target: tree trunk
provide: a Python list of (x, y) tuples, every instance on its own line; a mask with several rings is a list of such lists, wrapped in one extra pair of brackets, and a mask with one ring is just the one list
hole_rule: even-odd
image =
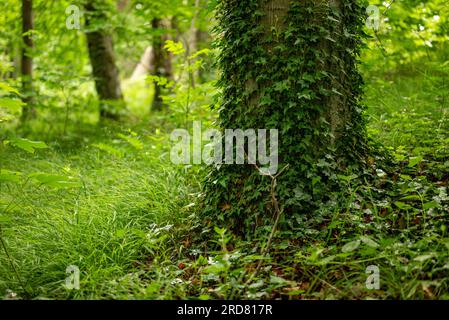
[(22, 34), (23, 40), (21, 56), (21, 68), (23, 101), (26, 105), (23, 107), (22, 118), (24, 120), (35, 117), (36, 113), (35, 109), (33, 106), (33, 85), (32, 81), (33, 77), (33, 61), (32, 57), (33, 41), (31, 32), (34, 28), (33, 13), (33, 5), (32, 0), (22, 0)]
[(138, 64), (134, 70), (132, 76), (131, 75), (131, 80), (137, 80), (141, 78), (150, 74), (154, 74), (154, 67), (153, 63), (154, 57), (153, 47), (149, 46), (151, 47), (147, 47)]
[[(102, 27), (94, 26), (94, 29), (86, 31), (88, 50), (97, 92), (100, 100), (100, 116), (103, 118), (117, 119), (124, 104), (119, 75), (119, 71), (116, 65), (112, 37), (110, 33)], [(86, 27), (88, 28), (98, 21), (105, 20), (105, 13), (98, 8), (96, 0), (92, 0), (85, 3), (86, 15)]]
[[(152, 21), (152, 26), (154, 34), (153, 39), (152, 55), (150, 55), (150, 61), (149, 66), (153, 76), (166, 78), (170, 80), (173, 78), (172, 65), (172, 57), (170, 53), (164, 49), (165, 41), (170, 39), (168, 35), (164, 33), (164, 29), (167, 29), (169, 23), (158, 18), (154, 18)], [(154, 96), (152, 104), (152, 110), (157, 111), (164, 109), (164, 103), (162, 98), (163, 88), (155, 80), (154, 85)]]
[(129, 0), (118, 0), (117, 3), (117, 10), (121, 12), (125, 10), (128, 6), (129, 4)]
[(338, 202), (342, 197), (337, 191), (344, 190), (337, 176), (357, 172), (363, 169), (368, 152), (365, 127), (360, 104), (362, 82), (357, 65), (363, 31), (363, 9), (357, 0), (304, 0), (300, 1), (278, 0), (251, 0), (245, 1), (223, 0), (218, 7), (219, 35), (221, 78), (219, 83), (222, 90), (222, 105), (219, 111), (219, 124), (222, 129), (277, 129), (279, 136), (278, 154), (273, 153), (279, 164), (273, 176), (288, 164), (288, 169), (276, 178), (276, 189), (274, 193), (270, 186), (270, 180), (260, 174), (261, 165), (224, 165), (212, 168), (205, 187), (205, 217), (214, 221), (221, 221), (237, 233), (251, 238), (261, 230), (258, 226), (270, 223), (274, 208), (273, 197), (277, 198), (283, 214), (280, 226), (297, 227), (304, 215), (323, 212), (323, 204)]
[[(195, 13), (192, 20), (189, 32), (187, 50), (187, 56), (190, 56), (199, 50), (200, 36), (200, 31), (198, 27), (198, 18), (201, 4), (201, 0), (195, 0), (194, 7)], [(196, 83), (199, 78), (199, 70), (189, 70), (189, 77), (190, 85), (195, 88)], [(189, 59), (187, 60), (189, 69), (194, 62)]]

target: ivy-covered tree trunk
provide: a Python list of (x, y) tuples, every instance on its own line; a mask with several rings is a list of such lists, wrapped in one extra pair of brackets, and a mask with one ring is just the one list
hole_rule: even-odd
[[(222, 74), (219, 82), (222, 92), (219, 114), (219, 126), (223, 129), (279, 129), (278, 172), (288, 164), (287, 169), (278, 177), (275, 195), (282, 212), (281, 227), (304, 229), (301, 225), (309, 216), (317, 218), (316, 214), (336, 202), (340, 184), (338, 176), (362, 169), (368, 152), (365, 129), (360, 102), (362, 80), (357, 69), (359, 49), (362, 42), (363, 10), (357, 0), (306, 0), (300, 1), (278, 0), (251, 0), (245, 1), (225, 0), (218, 6), (220, 61)], [(205, 217), (221, 222), (227, 227), (247, 237), (253, 237), (260, 226), (272, 221), (274, 209), (270, 177), (262, 176), (255, 165), (223, 165), (212, 169), (205, 187)]]
[(23, 107), (22, 118), (24, 120), (35, 117), (36, 112), (33, 103), (33, 59), (31, 55), (31, 51), (33, 48), (33, 42), (31, 33), (34, 25), (33, 12), (33, 4), (32, 0), (22, 0), (22, 34), (23, 40), (21, 56), (21, 71), (22, 83), (23, 101), (26, 105)]
[(86, 15), (86, 25), (87, 29), (86, 34), (90, 61), (91, 63), (93, 76), (95, 80), (96, 89), (100, 100), (100, 116), (104, 118), (118, 119), (120, 110), (124, 106), (123, 98), (119, 76), (119, 71), (116, 65), (112, 36), (105, 28), (107, 18), (105, 13), (104, 2), (94, 0), (90, 0), (85, 3)]

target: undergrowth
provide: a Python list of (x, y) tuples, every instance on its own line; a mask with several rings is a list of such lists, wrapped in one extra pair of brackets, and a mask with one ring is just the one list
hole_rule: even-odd
[[(366, 102), (368, 106), (369, 132), (373, 140), (381, 142), (391, 155), (393, 162), (387, 167), (378, 165), (372, 158), (371, 169), (365, 176), (340, 176), (347, 185), (346, 194), (332, 206), (324, 207), (321, 215), (303, 216), (298, 229), (288, 229), (289, 222), (280, 217), (280, 231), (275, 233), (267, 254), (263, 255), (272, 226), (268, 224), (263, 231), (267, 236), (251, 242), (241, 241), (213, 221), (208, 225), (201, 224), (198, 218), (202, 168), (195, 166), (177, 167), (169, 162), (169, 128), (165, 115), (153, 115), (140, 122), (94, 125), (69, 125), (64, 135), (58, 130), (45, 129), (40, 122), (26, 132), (27, 139), (48, 141), (48, 147), (30, 154), (9, 144), (3, 146), (0, 156), (1, 169), (21, 173), (19, 183), (1, 182), (1, 236), (8, 254), (2, 249), (0, 255), (0, 292), (4, 298), (67, 299), (214, 299), (262, 298), (305, 299), (353, 298), (358, 299), (448, 299), (449, 285), (448, 185), (449, 175), (448, 147), (447, 88), (441, 78), (416, 69), (414, 74), (394, 74), (391, 83), (387, 76), (365, 75), (369, 80)], [(81, 272), (79, 291), (65, 288), (66, 268), (76, 265)], [(376, 266), (380, 272), (380, 290), (369, 290), (366, 286), (368, 266)], [(69, 180), (48, 182), (49, 175), (68, 176)]]

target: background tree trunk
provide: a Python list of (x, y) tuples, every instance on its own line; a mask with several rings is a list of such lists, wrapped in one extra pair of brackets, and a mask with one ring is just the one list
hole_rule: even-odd
[[(94, 30), (89, 30), (86, 32), (89, 55), (97, 92), (101, 102), (100, 107), (100, 117), (107, 118), (118, 119), (119, 110), (123, 105), (123, 98), (119, 76), (119, 71), (115, 62), (115, 55), (113, 47), (113, 42), (111, 34), (102, 27), (94, 26)], [(105, 15), (102, 9), (97, 8), (97, 2), (92, 0), (85, 3), (86, 15), (86, 24), (87, 28), (93, 25), (95, 21), (105, 20)]]
[[(163, 31), (170, 28), (170, 24), (167, 20), (163, 20), (155, 17), (152, 21), (152, 26), (154, 34), (153, 37), (153, 45), (149, 65), (153, 75), (157, 77), (163, 77), (170, 80), (173, 79), (172, 60), (172, 55), (164, 49), (165, 42), (170, 39), (169, 35)], [(155, 111), (159, 111), (163, 109), (164, 105), (162, 97), (163, 89), (155, 80), (154, 85), (154, 96), (151, 109)]]
[(32, 82), (33, 76), (33, 60), (32, 56), (33, 42), (31, 33), (34, 27), (33, 14), (33, 4), (32, 0), (22, 0), (22, 28), (23, 40), (21, 56), (21, 67), (23, 102), (27, 104), (23, 108), (22, 119), (24, 120), (35, 117), (36, 111), (33, 105), (33, 86)]
[(147, 47), (138, 64), (135, 68), (131, 77), (131, 80), (137, 80), (145, 76), (150, 74), (154, 74), (154, 67), (153, 63), (154, 57), (153, 46), (148, 46), (150, 47)]

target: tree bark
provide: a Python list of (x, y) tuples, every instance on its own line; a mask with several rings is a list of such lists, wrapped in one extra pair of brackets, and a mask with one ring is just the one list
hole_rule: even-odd
[[(222, 90), (218, 123), (221, 129), (237, 128), (242, 130), (277, 129), (279, 133), (278, 170), (288, 167), (277, 180), (276, 196), (286, 221), (279, 224), (300, 228), (295, 221), (301, 221), (304, 215), (321, 212), (323, 203), (339, 203), (345, 188), (337, 177), (363, 171), (368, 153), (365, 125), (360, 100), (363, 82), (357, 68), (363, 34), (363, 8), (357, 0), (303, 0), (299, 1), (281, 0), (250, 0), (246, 1), (224, 0), (218, 5), (219, 34), (218, 43), (222, 51), (218, 59), (221, 70), (220, 86)], [(273, 211), (268, 182), (253, 165), (234, 165), (212, 167), (205, 189), (205, 205), (204, 214), (206, 218), (225, 223), (226, 227), (249, 239), (260, 230), (259, 226), (270, 222)]]
[[(165, 41), (169, 40), (169, 36), (163, 32), (168, 28), (168, 22), (158, 18), (154, 18), (152, 21), (152, 26), (154, 34), (153, 37), (153, 43), (149, 66), (153, 76), (166, 78), (169, 80), (173, 80), (172, 63), (172, 57), (170, 53), (164, 49)], [(156, 81), (154, 84), (154, 96), (151, 109), (157, 111), (164, 109), (164, 103), (162, 97), (163, 89)]]
[[(198, 27), (198, 19), (201, 2), (201, 0), (195, 0), (194, 7), (195, 13), (191, 22), (189, 33), (189, 37), (187, 48), (187, 56), (190, 56), (199, 50), (200, 39), (201, 33), (200, 35), (200, 30)], [(199, 77), (199, 70), (190, 70), (189, 75), (190, 85), (195, 88), (197, 80)], [(189, 58), (188, 61), (189, 70), (191, 67), (192, 61)]]
[(150, 47), (147, 47), (138, 64), (134, 70), (132, 76), (131, 75), (131, 80), (137, 80), (147, 75), (155, 73), (154, 72), (154, 67), (153, 63), (154, 57), (153, 46), (148, 46)]
[[(112, 35), (104, 28), (95, 26), (93, 30), (89, 30), (86, 32), (89, 56), (96, 88), (100, 101), (100, 117), (105, 118), (118, 119), (120, 110), (124, 106), (123, 98), (119, 76), (119, 71), (115, 62), (115, 55), (113, 45)], [(86, 24), (87, 28), (91, 27), (95, 21), (105, 20), (105, 14), (98, 8), (96, 0), (92, 0), (85, 3), (86, 15)]]
[(32, 0), (22, 0), (22, 36), (23, 40), (21, 56), (21, 68), (23, 101), (26, 105), (23, 107), (22, 118), (24, 120), (35, 117), (36, 111), (33, 105), (33, 63), (32, 52), (33, 46), (32, 31), (34, 26), (33, 11), (33, 4)]

